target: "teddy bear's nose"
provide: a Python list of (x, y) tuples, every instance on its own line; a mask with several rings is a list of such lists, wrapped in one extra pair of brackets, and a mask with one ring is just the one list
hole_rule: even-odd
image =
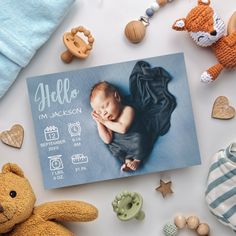
[(0, 203), (0, 213), (3, 213), (4, 211), (4, 209), (2, 205)]

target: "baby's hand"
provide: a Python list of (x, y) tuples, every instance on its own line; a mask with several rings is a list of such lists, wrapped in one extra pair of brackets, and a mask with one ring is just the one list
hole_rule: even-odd
[(94, 111), (91, 113), (93, 119), (97, 122), (98, 122), (102, 124), (106, 123), (105, 122), (101, 117), (101, 116)]

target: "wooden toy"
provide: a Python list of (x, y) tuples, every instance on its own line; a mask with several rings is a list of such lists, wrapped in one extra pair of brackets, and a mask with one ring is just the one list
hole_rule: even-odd
[[(74, 28), (70, 31), (72, 32), (66, 32), (63, 37), (63, 39), (64, 43), (67, 48), (67, 50), (61, 54), (61, 59), (66, 63), (70, 63), (72, 60), (74, 56), (78, 58), (84, 59), (88, 57), (92, 48), (94, 41), (94, 39), (89, 30), (88, 30), (82, 26), (78, 26), (80, 27)], [(83, 33), (86, 38), (87, 36), (88, 43), (85, 42), (82, 38), (77, 35), (78, 32)]]
[(114, 201), (112, 203), (113, 209), (116, 213), (118, 218), (119, 219), (123, 221), (127, 221), (134, 218), (138, 220), (143, 220), (145, 216), (144, 212), (140, 209), (142, 209), (143, 200), (141, 195), (137, 193), (133, 193), (125, 191), (116, 196)]
[(12, 126), (10, 130), (4, 131), (0, 134), (0, 138), (2, 142), (12, 147), (18, 148), (20, 149), (22, 145), (24, 136), (24, 130), (22, 126), (18, 124), (17, 124), (13, 126)]
[(231, 17), (228, 24), (227, 31), (228, 34), (232, 34), (232, 33), (236, 32), (236, 12), (234, 12), (234, 13)]
[(173, 192), (171, 188), (172, 181), (171, 183), (171, 181), (167, 182), (165, 182), (162, 180), (160, 180), (160, 186), (155, 189), (160, 192), (161, 192), (161, 193), (163, 197), (164, 198), (165, 198), (167, 194), (172, 194)]
[(180, 229), (183, 229), (186, 225), (187, 222), (186, 221), (185, 217), (181, 215), (179, 215), (175, 217), (174, 222), (176, 226)]
[(192, 216), (188, 217), (186, 221), (187, 225), (187, 226), (189, 229), (193, 229), (193, 230), (197, 229), (198, 226), (200, 222), (199, 223), (199, 218), (195, 216)]
[(174, 224), (172, 223), (168, 223), (164, 225), (163, 230), (165, 236), (175, 236), (178, 234), (178, 230), (183, 229), (187, 226), (187, 228), (193, 230), (200, 236), (208, 236), (210, 232), (210, 228), (208, 224), (204, 223), (200, 223), (200, 221), (198, 217), (196, 216), (191, 216), (186, 219), (184, 216), (180, 215), (177, 215), (174, 220)]
[(141, 16), (139, 20), (134, 20), (128, 23), (125, 28), (124, 32), (126, 37), (130, 42), (134, 43), (138, 43), (142, 41), (144, 37), (146, 32), (146, 28), (149, 24), (149, 20), (154, 14), (156, 12), (162, 7), (168, 3), (166, 2), (171, 2), (174, 0), (156, 0), (151, 4), (149, 8), (147, 8), (145, 12), (146, 16)]
[(212, 118), (221, 119), (225, 120), (233, 118), (235, 115), (235, 109), (231, 106), (229, 105), (229, 101), (227, 97), (223, 96), (219, 96), (215, 101), (213, 106), (212, 113)]
[(134, 43), (138, 43), (142, 41), (145, 35), (146, 31), (145, 26), (142, 22), (141, 20), (137, 21), (136, 22), (135, 20), (128, 23), (125, 28), (125, 34), (127, 38), (130, 42)]

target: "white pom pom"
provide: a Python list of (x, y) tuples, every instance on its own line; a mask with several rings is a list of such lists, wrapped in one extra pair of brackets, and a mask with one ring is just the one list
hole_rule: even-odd
[(151, 7), (151, 9), (155, 12), (157, 12), (159, 10), (160, 6), (157, 2), (153, 2), (150, 7)]

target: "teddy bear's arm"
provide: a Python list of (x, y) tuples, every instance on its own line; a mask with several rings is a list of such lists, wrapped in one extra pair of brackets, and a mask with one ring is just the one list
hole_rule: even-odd
[(55, 202), (49, 202), (41, 205), (35, 208), (34, 213), (34, 214), (39, 216), (46, 221), (48, 220), (65, 221), (89, 221), (93, 220), (97, 218), (98, 212), (96, 208), (90, 204), (84, 202), (78, 201), (59, 201)]
[(227, 44), (231, 47), (235, 46), (236, 44), (236, 32), (229, 34), (225, 39)]

